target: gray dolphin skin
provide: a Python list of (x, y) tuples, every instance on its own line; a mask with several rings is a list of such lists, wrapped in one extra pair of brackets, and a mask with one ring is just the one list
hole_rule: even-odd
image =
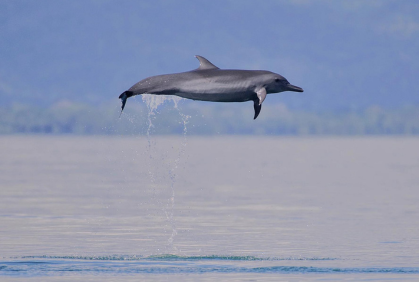
[(218, 102), (237, 102), (254, 101), (254, 119), (257, 118), (261, 110), (262, 103), (265, 99), (267, 94), (276, 93), (286, 91), (303, 92), (302, 88), (290, 84), (283, 76), (269, 71), (259, 70), (242, 70), (220, 69), (203, 57), (197, 55), (196, 57), (200, 63), (199, 68), (191, 71), (179, 73), (154, 76), (141, 80), (119, 96), (122, 102), (121, 110), (121, 114), (128, 98), (137, 95), (145, 94), (166, 95), (175, 95), (180, 97), (194, 100)]

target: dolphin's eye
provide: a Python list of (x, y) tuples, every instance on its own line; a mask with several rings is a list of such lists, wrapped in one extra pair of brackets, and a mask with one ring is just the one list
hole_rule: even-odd
[(280, 80), (281, 79), (277, 78), (276, 77), (275, 82), (280, 82)]

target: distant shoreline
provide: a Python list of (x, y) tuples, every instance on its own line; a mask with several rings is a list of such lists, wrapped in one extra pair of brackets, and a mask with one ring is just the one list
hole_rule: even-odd
[(267, 104), (258, 120), (254, 121), (252, 117), (252, 108), (250, 104), (242, 103), (216, 104), (212, 103), (202, 104), (188, 104), (180, 105), (178, 109), (167, 103), (149, 115), (149, 111), (143, 103), (131, 103), (119, 119), (120, 110), (119, 105), (96, 107), (68, 102), (47, 108), (24, 105), (16, 105), (10, 108), (0, 107), (0, 135), (17, 134), (43, 134), (57, 135), (61, 134), (80, 135), (147, 135), (147, 132), (157, 135), (246, 135), (299, 136), (323, 135), (352, 136), (375, 135), (419, 135), (419, 106), (413, 106), (394, 109), (384, 109), (377, 106), (373, 106), (361, 111), (327, 112), (320, 112), (300, 111), (287, 109), (283, 104)]

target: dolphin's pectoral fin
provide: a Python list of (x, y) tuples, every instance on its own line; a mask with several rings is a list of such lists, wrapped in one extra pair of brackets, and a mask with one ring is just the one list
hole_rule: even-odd
[(121, 117), (122, 111), (123, 111), (128, 97), (131, 97), (133, 93), (131, 92), (133, 91), (126, 91), (122, 93), (119, 97), (120, 98), (122, 103), (121, 107), (121, 111), (120, 115)]
[(258, 103), (260, 102), (258, 100), (254, 100), (254, 109), (255, 113), (254, 118), (255, 119), (257, 118), (261, 110), (262, 105)]
[(261, 105), (264, 100), (265, 100), (267, 93), (266, 89), (263, 87), (256, 92), (259, 99), (259, 105)]
[(256, 119), (261, 111), (262, 103), (265, 99), (267, 94), (266, 89), (263, 87), (256, 92), (258, 99), (255, 99), (254, 102), (254, 108), (255, 112), (254, 119)]

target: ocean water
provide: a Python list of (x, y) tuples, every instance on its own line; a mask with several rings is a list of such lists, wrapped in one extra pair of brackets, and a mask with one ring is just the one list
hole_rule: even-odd
[(4, 136), (0, 136), (0, 281), (263, 281), (419, 281), (419, 138), (391, 137), (322, 138), (221, 136), (211, 137), (173, 136), (151, 136), (145, 137)]

